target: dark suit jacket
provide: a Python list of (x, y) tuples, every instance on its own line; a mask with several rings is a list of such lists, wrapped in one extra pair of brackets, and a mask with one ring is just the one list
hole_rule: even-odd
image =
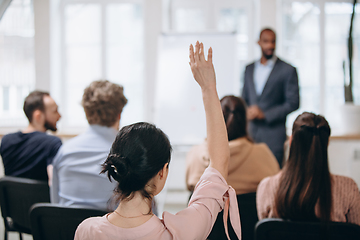
[(298, 78), (296, 69), (292, 66), (279, 59), (277, 59), (263, 90), (262, 94), (259, 97), (256, 93), (253, 76), (254, 76), (254, 63), (247, 66), (245, 71), (244, 84), (242, 96), (249, 107), (250, 105), (258, 105), (265, 115), (265, 120), (254, 120), (250, 122), (250, 134), (255, 142), (263, 142), (267, 144), (274, 154), (279, 151), (283, 151), (283, 145), (286, 139), (286, 131), (285, 124), (287, 115), (299, 108), (299, 93)]

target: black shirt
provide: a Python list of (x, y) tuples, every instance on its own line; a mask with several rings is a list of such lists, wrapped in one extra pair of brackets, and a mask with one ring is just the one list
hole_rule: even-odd
[(28, 178), (47, 181), (48, 179), (47, 170), (47, 166), (51, 164), (58, 150), (62, 144), (60, 139), (57, 137), (49, 135), (45, 133), (35, 131), (37, 132), (26, 133), (18, 132), (5, 135), (2, 139), (0, 148), (0, 152), (3, 162), (5, 171), (5, 175)]

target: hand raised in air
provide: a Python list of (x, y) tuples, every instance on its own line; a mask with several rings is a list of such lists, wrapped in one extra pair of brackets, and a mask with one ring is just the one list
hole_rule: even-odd
[(194, 53), (194, 48), (192, 44), (190, 46), (190, 51), (189, 55), (190, 59), (190, 64), (193, 75), (195, 79), (198, 83), (200, 86), (202, 90), (215, 89), (216, 89), (216, 81), (215, 72), (212, 61), (212, 48), (209, 48), (208, 53), (208, 57), (207, 61), (205, 58), (204, 49), (203, 43), (196, 42), (195, 48), (195, 52)]

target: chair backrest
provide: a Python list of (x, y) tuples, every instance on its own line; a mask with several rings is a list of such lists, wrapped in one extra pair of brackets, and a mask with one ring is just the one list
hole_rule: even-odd
[(36, 203), (43, 202), (50, 202), (49, 186), (47, 182), (37, 180), (15, 177), (6, 176), (0, 179), (0, 203), (2, 216), (4, 219), (5, 228), (10, 231), (15, 230), (21, 232), (27, 233), (31, 234), (31, 229), (29, 215), (29, 211), (31, 206)]
[[(242, 194), (237, 196), (239, 211), (241, 222), (242, 236), (242, 240), (254, 240), (254, 228), (258, 220), (256, 205), (256, 192), (252, 193)], [(211, 232), (208, 237), (209, 240), (227, 239), (225, 232), (223, 220), (223, 212), (219, 212), (218, 216)], [(236, 235), (231, 226), (229, 219), (228, 220), (229, 235), (232, 240), (238, 239)]]
[(107, 212), (102, 210), (93, 209), (85, 208), (81, 206), (62, 206), (58, 204), (52, 204), (40, 203), (33, 206), (30, 211), (30, 215), (33, 239), (36, 240), (73, 240), (77, 227), (81, 222), (87, 218), (91, 217), (100, 216), (107, 214)]
[(281, 219), (273, 218), (264, 219), (257, 223), (255, 229), (255, 240), (286, 240), (290, 239), (295, 240), (320, 240), (324, 239), (329, 240), (360, 240), (360, 226), (355, 224), (336, 222), (325, 223), (315, 222), (297, 222), (289, 221)]

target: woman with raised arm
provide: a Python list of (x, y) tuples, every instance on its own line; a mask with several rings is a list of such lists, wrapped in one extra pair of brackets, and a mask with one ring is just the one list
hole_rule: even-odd
[(106, 173), (110, 179), (119, 182), (115, 192), (119, 205), (115, 211), (104, 216), (87, 219), (80, 224), (75, 235), (75, 240), (130, 239), (182, 239), (186, 240), (197, 239), (206, 239), (209, 234), (218, 214), (223, 208), (226, 213), (230, 212), (230, 220), (237, 235), (240, 240), (240, 221), (235, 192), (226, 182), (228, 171), (229, 150), (226, 129), (216, 88), (215, 73), (212, 62), (212, 51), (210, 47), (208, 54), (208, 60), (205, 59), (203, 44), (196, 42), (195, 50), (191, 44), (190, 49), (190, 65), (195, 79), (201, 87), (206, 116), (207, 134), (209, 148), (210, 164), (196, 186), (188, 207), (174, 215), (167, 212), (162, 213), (164, 218), (160, 219), (152, 213), (151, 204), (152, 198), (162, 190), (166, 182), (171, 152), (171, 147), (167, 136), (159, 129), (148, 123), (137, 123), (121, 128), (113, 144), (108, 157), (103, 165), (102, 173)]
[(328, 155), (327, 150), (329, 142), (330, 132), (330, 127), (324, 117), (311, 113), (305, 112), (298, 116), (293, 124), (292, 135), (290, 139), (290, 151), (288, 160), (282, 170), (276, 176), (265, 178), (259, 185), (257, 191), (257, 207), (259, 219), (276, 217), (296, 221), (321, 221), (326, 222), (330, 221), (354, 223), (360, 225), (360, 192), (355, 182), (350, 178), (342, 176), (330, 174), (328, 164)]

